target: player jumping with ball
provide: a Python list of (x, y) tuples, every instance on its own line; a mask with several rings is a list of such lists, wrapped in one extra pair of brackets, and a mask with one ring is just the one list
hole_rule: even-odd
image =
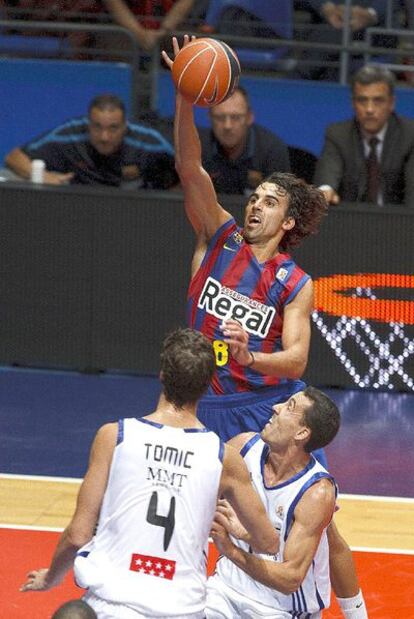
[[(211, 179), (202, 166), (200, 141), (194, 122), (192, 105), (177, 92), (175, 134), (176, 168), (183, 186), (185, 210), (196, 234), (197, 243), (192, 263), (192, 278), (189, 289), (188, 306), (189, 324), (203, 332), (215, 344), (217, 368), (208, 393), (198, 405), (198, 418), (226, 440), (241, 432), (260, 431), (271, 416), (273, 405), (304, 389), (305, 385), (300, 379), (306, 367), (310, 341), (310, 316), (313, 305), (313, 287), (311, 279), (285, 251), (316, 231), (327, 208), (322, 192), (290, 174), (273, 174), (257, 187), (248, 200), (243, 228), (239, 228), (231, 215), (219, 205)], [(340, 601), (345, 616), (354, 619), (367, 618), (350, 550), (332, 524), (328, 533), (330, 546), (332, 585)], [(171, 68), (174, 62), (163, 52), (164, 61)], [(179, 53), (178, 42), (173, 38), (174, 55)], [(184, 45), (191, 40), (186, 35)]]

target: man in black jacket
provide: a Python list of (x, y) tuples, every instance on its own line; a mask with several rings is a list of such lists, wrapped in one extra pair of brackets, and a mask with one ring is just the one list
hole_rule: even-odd
[(277, 136), (267, 129), (255, 123), (253, 114), (246, 91), (239, 86), (230, 98), (210, 109), (211, 130), (200, 130), (200, 137), (202, 152), (203, 167), (209, 174), (213, 182), (216, 192), (231, 194), (249, 194), (268, 176), (274, 172), (290, 172), (289, 155), (287, 145)]

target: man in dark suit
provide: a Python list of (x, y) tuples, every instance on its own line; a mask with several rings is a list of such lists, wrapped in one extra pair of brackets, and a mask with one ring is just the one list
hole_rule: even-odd
[(388, 70), (381, 67), (365, 66), (356, 73), (352, 80), (352, 97), (355, 114), (353, 119), (332, 124), (327, 128), (324, 147), (316, 168), (314, 182), (323, 192), (329, 204), (337, 204), (341, 201), (374, 203), (381, 205), (393, 204), (414, 207), (414, 121), (395, 114), (394, 75)]

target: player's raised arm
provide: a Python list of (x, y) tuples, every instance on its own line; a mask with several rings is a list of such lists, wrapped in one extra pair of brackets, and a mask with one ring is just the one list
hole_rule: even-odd
[[(211, 178), (202, 166), (201, 146), (197, 130), (194, 123), (193, 106), (177, 91), (174, 130), (176, 168), (179, 175), (184, 193), (186, 213), (197, 235), (207, 241), (213, 236), (219, 227), (232, 216), (222, 208), (217, 201), (217, 196)], [(167, 65), (172, 68), (173, 62), (166, 53), (162, 52), (163, 57)], [(174, 36), (173, 41), (174, 54), (177, 55), (180, 50), (177, 40)], [(190, 38), (185, 34), (184, 41), (184, 46), (190, 43)]]
[(250, 535), (249, 540), (255, 551), (275, 554), (279, 547), (279, 538), (268, 517), (264, 506), (251, 483), (248, 470), (241, 456), (231, 445), (225, 445), (224, 463), (220, 487), (220, 491), (233, 507), (241, 523)]

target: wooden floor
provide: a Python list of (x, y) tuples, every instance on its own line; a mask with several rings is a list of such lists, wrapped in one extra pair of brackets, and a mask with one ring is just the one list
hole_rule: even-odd
[[(348, 495), (340, 495), (338, 502), (340, 508), (335, 517), (337, 524), (345, 538), (352, 547), (359, 548), (414, 552), (414, 499), (406, 499), (386, 497), (368, 497)], [(34, 527), (64, 528), (73, 512), (80, 483), (79, 479), (47, 478), (32, 476), (0, 475), (0, 522), (6, 525), (16, 525)]]

